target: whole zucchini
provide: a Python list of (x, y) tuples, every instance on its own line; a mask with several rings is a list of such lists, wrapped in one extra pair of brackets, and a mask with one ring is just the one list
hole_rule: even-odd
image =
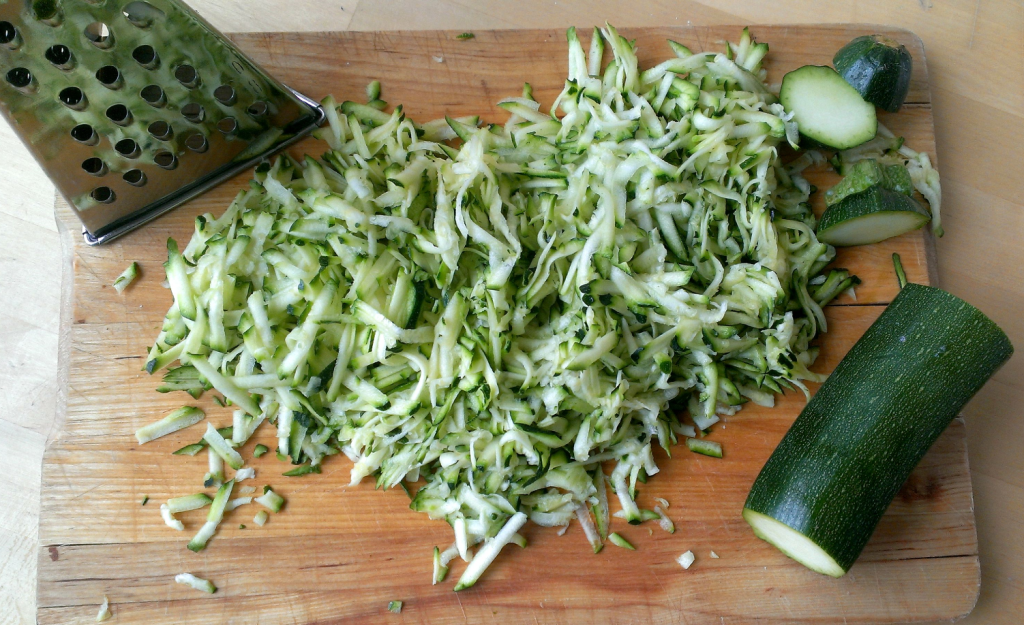
[(812, 570), (835, 577), (844, 575), (860, 554), (888, 506), (921, 458), (961, 409), (1012, 354), (1012, 345), (999, 327), (969, 303), (939, 289), (909, 283), (845, 357), (802, 412), (761, 471), (749, 494), (742, 514), (757, 535)]
[(834, 57), (833, 64), (838, 73), (867, 101), (889, 112), (897, 112), (907, 97), (912, 70), (912, 58), (906, 47), (887, 37), (880, 35), (870, 35), (856, 38), (837, 52)]

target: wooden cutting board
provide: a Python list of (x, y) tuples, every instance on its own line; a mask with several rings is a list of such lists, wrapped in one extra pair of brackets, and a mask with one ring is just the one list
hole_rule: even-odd
[[(839, 581), (812, 573), (755, 538), (739, 514), (752, 480), (806, 402), (801, 394), (787, 394), (773, 410), (751, 406), (728, 418), (714, 435), (725, 445), (725, 459), (705, 458), (677, 446), (672, 459), (658, 457), (662, 471), (640, 490), (640, 505), (653, 508), (654, 497), (668, 498), (677, 530), (672, 536), (651, 523), (635, 528), (615, 519), (615, 528), (638, 547), (635, 552), (610, 547), (594, 556), (576, 524), (560, 537), (551, 529), (527, 526), (528, 548), (507, 547), (476, 588), (456, 594), (451, 590), (464, 565), (457, 562), (445, 583), (431, 586), (431, 548), (451, 544), (451, 529), (410, 510), (402, 491), (376, 492), (371, 481), (348, 488), (350, 463), (342, 457), (326, 462), (324, 474), (288, 479), (272, 454), (254, 461), (257, 487), (268, 483), (287, 497), (287, 508), (261, 529), (253, 524), (254, 505), (231, 512), (205, 552), (191, 554), (184, 545), (203, 520), (205, 510), (183, 514), (184, 534), (165, 527), (157, 510), (164, 499), (198, 491), (207, 458), (171, 456), (169, 452), (201, 437), (196, 427), (139, 447), (133, 430), (183, 404), (200, 404), (217, 427), (230, 424), (230, 410), (213, 405), (209, 393), (196, 403), (184, 394), (154, 393), (159, 380), (139, 371), (172, 297), (161, 285), (165, 238), (189, 239), (195, 215), (221, 212), (249, 175), (244, 175), (107, 247), (87, 248), (68, 206), (58, 201), (57, 215), (64, 232), (66, 260), (62, 361), (66, 377), (63, 432), (45, 453), (42, 483), (38, 599), (40, 623), (91, 623), (105, 594), (119, 623), (306, 623), (367, 622), (458, 623), (613, 623), (881, 622), (952, 619), (971, 611), (979, 592), (979, 563), (963, 422), (956, 420), (919, 466), (891, 506), (859, 562)], [(419, 120), (481, 112), (489, 122), (507, 119), (494, 102), (520, 93), (522, 81), (530, 81), (542, 102), (549, 104), (565, 80), (566, 48), (562, 30), (477, 32), (473, 40), (457, 40), (458, 32), (410, 32), (236, 35), (232, 38), (276, 76), (313, 97), (362, 98), (366, 82), (381, 78), (384, 98)], [(881, 115), (882, 122), (935, 159), (927, 70), (921, 41), (906, 30), (835, 26), (764, 26), (751, 29), (757, 38), (770, 43), (769, 83), (778, 83), (785, 72), (804, 64), (829, 64), (833, 52), (855, 36), (881, 31), (908, 45), (916, 63), (908, 103), (898, 115)], [(829, 327), (816, 371), (830, 371), (897, 292), (889, 255), (900, 252), (912, 282), (934, 282), (930, 235), (918, 231), (877, 245), (839, 251), (837, 264), (854, 270), (864, 281), (854, 301), (845, 296), (827, 308)], [(637, 39), (643, 67), (668, 57), (667, 37), (702, 51), (739, 36), (740, 27), (625, 29), (623, 34)], [(186, 571), (214, 580), (220, 591), (210, 596), (173, 583), (174, 574)], [(109, 285), (133, 259), (142, 266), (142, 278), (121, 296)], [(821, 189), (835, 183), (837, 177), (822, 168), (807, 175)], [(309, 139), (294, 151), (319, 154), (325, 147)], [(696, 563), (685, 571), (674, 560), (691, 549)], [(385, 612), (390, 599), (406, 602), (400, 616)], [(273, 445), (273, 432), (265, 427), (255, 439)]]

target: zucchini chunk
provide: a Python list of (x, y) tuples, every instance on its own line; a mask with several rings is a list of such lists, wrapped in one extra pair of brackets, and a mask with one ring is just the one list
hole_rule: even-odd
[(876, 34), (856, 38), (837, 52), (833, 59), (833, 64), (838, 73), (848, 83), (867, 101), (889, 112), (897, 112), (904, 102), (908, 93), (912, 70), (912, 58), (905, 46), (885, 36)]
[(743, 515), (756, 535), (814, 571), (835, 577), (843, 576), (857, 559), (889, 504), (923, 455), (968, 401), (1009, 358), (1014, 350), (1003, 331), (975, 307), (943, 290), (909, 283), (850, 351), (798, 417), (756, 479), (744, 506)]
[(836, 246), (853, 246), (875, 243), (920, 228), (930, 220), (930, 214), (914, 199), (904, 194), (888, 190), (879, 183), (862, 192), (847, 196), (842, 201), (827, 208), (818, 225), (817, 234), (819, 241)]
[(818, 66), (804, 66), (786, 74), (783, 79), (779, 99), (786, 111), (792, 113), (801, 134), (825, 146), (836, 149), (847, 149), (861, 144), (873, 138), (877, 129), (877, 120), (874, 107), (863, 99), (860, 94), (830, 67)]
[(887, 190), (913, 196), (914, 190), (913, 182), (907, 169), (903, 164), (882, 165), (872, 158), (857, 161), (852, 167), (852, 170), (836, 185), (825, 192), (826, 205), (831, 206), (839, 203), (848, 196), (865, 191), (876, 185), (880, 185)]

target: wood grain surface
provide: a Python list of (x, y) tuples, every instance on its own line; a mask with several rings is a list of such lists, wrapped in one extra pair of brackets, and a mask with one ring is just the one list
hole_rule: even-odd
[[(163, 243), (169, 235), (186, 242), (197, 213), (220, 213), (248, 177), (242, 176), (107, 247), (89, 248), (74, 233), (78, 226), (65, 204), (57, 205), (73, 282), (66, 329), (67, 397), (60, 434), (44, 455), (38, 560), (38, 622), (46, 623), (92, 622), (99, 598), (108, 596), (121, 623), (278, 623), (379, 622), (390, 599), (404, 600), (406, 609), (388, 620), (418, 623), (537, 622), (543, 623), (833, 621), (881, 622), (950, 619), (968, 613), (977, 599), (980, 574), (963, 422), (955, 422), (923, 461), (893, 504), (858, 564), (840, 581), (813, 574), (754, 537), (737, 513), (755, 476), (806, 401), (801, 394), (786, 394), (773, 409), (751, 407), (728, 419), (716, 436), (726, 447), (724, 460), (709, 459), (675, 448), (675, 459), (658, 458), (663, 471), (641, 490), (640, 506), (653, 507), (654, 496), (669, 499), (677, 533), (612, 523), (638, 547), (636, 553), (610, 548), (594, 556), (576, 526), (563, 537), (546, 528), (528, 527), (529, 549), (508, 548), (476, 588), (456, 594), (450, 589), (462, 568), (456, 563), (448, 583), (430, 585), (430, 550), (450, 543), (450, 528), (411, 510), (402, 491), (377, 492), (370, 483), (347, 488), (350, 462), (338, 457), (326, 463), (324, 474), (295, 479), (280, 476), (287, 467), (269, 455), (252, 462), (258, 473), (254, 485), (271, 484), (288, 499), (286, 510), (260, 529), (251, 522), (254, 505), (231, 511), (207, 550), (193, 555), (183, 545), (204, 519), (204, 511), (183, 514), (185, 534), (165, 527), (156, 508), (166, 498), (199, 491), (206, 458), (172, 457), (169, 452), (200, 437), (196, 427), (139, 447), (133, 431), (184, 403), (201, 405), (217, 427), (230, 424), (230, 410), (214, 405), (208, 394), (196, 403), (183, 393), (162, 395), (153, 391), (160, 381), (140, 371), (146, 351), (171, 300), (162, 282)], [(481, 112), (489, 122), (506, 119), (494, 103), (531, 82), (540, 101), (550, 103), (565, 79), (565, 45), (562, 30), (477, 31), (474, 40), (457, 40), (458, 31), (422, 32), (237, 35), (234, 40), (275, 75), (308, 95), (358, 95), (369, 79), (382, 78), (385, 100), (402, 104), (414, 119)], [(915, 232), (877, 245), (840, 251), (836, 263), (854, 270), (864, 281), (855, 301), (843, 298), (827, 308), (829, 329), (816, 370), (829, 372), (897, 292), (888, 257), (900, 251), (912, 280), (928, 284), (932, 267), (930, 234)], [(880, 29), (905, 43), (918, 60), (906, 109), (882, 121), (916, 148), (935, 156), (927, 69), (920, 40), (908, 32), (877, 28), (760, 26), (751, 30), (779, 52), (768, 56), (769, 83), (803, 63), (827, 64), (834, 50), (855, 36)], [(667, 57), (667, 37), (704, 50), (739, 34), (738, 26), (622, 29), (637, 40), (643, 67)], [(210, 597), (171, 582), (183, 570), (214, 580), (220, 591)], [(142, 278), (121, 296), (109, 284), (133, 259), (142, 267)], [(242, 452), (247, 458), (256, 442), (273, 444), (274, 431), (264, 427)], [(836, 182), (822, 167), (807, 176), (822, 189)], [(697, 555), (697, 563), (686, 572), (674, 560), (688, 548)], [(310, 139), (294, 149), (316, 153), (324, 147)]]
[[(434, 29), (458, 30), (587, 27), (610, 19), (618, 26), (829, 23), (886, 24), (907, 29), (922, 37), (927, 53), (937, 149), (942, 158), (943, 210), (946, 236), (936, 243), (941, 286), (979, 306), (1005, 329), (1019, 349), (1024, 341), (1024, 245), (1024, 203), (1020, 191), (1024, 144), (1024, 6), (1017, 0), (837, 0), (827, 3), (791, 0), (757, 3), (734, 0), (558, 0), (340, 0), (329, 4), (316, 0), (188, 0), (223, 31), (290, 31)], [(5, 496), (0, 511), (0, 625), (35, 623), (40, 471), (44, 445), (57, 435), (56, 409), (67, 386), (58, 375), (57, 359), (60, 306), (63, 291), (60, 236), (53, 215), (53, 188), (9, 127), (0, 123), (0, 230), (5, 238), (0, 255), (0, 389), (0, 482)], [(1015, 356), (965, 409), (982, 574), (981, 594), (975, 610), (961, 623), (1015, 625), (1024, 622), (1024, 537), (1019, 528), (1024, 512), (1024, 458), (1019, 449), (1024, 436), (1024, 357)], [(295, 604), (308, 598), (316, 586), (288, 595)], [(86, 614), (82, 606), (50, 611)], [(114, 604), (115, 623), (127, 619)], [(102, 597), (94, 597), (93, 614)]]

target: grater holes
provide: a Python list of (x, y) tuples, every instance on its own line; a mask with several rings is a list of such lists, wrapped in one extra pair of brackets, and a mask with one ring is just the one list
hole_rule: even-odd
[(166, 103), (166, 97), (162, 88), (157, 85), (148, 85), (141, 90), (140, 95), (144, 101), (156, 108), (162, 108)]
[(256, 101), (247, 108), (247, 113), (252, 117), (257, 118), (266, 115), (269, 109), (268, 104), (262, 101)]
[(222, 104), (226, 106), (232, 106), (236, 101), (237, 97), (234, 88), (227, 84), (217, 87), (214, 91), (214, 97)]
[(122, 104), (116, 104), (108, 107), (105, 113), (109, 120), (120, 126), (126, 126), (130, 124), (132, 120), (132, 115), (128, 108)]
[(157, 166), (167, 170), (174, 170), (177, 166), (177, 159), (175, 155), (168, 151), (159, 151), (154, 156), (154, 161)]
[(209, 146), (207, 139), (203, 134), (195, 133), (185, 138), (185, 145), (191, 150), (198, 153), (202, 153), (207, 151)]
[(194, 123), (201, 123), (205, 117), (205, 109), (198, 103), (191, 102), (186, 104), (180, 109), (183, 116), (187, 120)]
[(0, 21), (0, 44), (10, 49), (17, 49), (21, 44), (21, 38), (15, 26), (11, 23), (7, 21)]
[(110, 65), (101, 67), (96, 73), (95, 76), (100, 83), (109, 89), (116, 90), (120, 88), (123, 84), (123, 79), (120, 71), (116, 66)]
[(44, 55), (49, 62), (56, 67), (62, 70), (69, 70), (73, 68), (75, 64), (74, 58), (70, 48), (62, 44), (56, 44), (47, 49)]
[(139, 28), (147, 28), (153, 24), (156, 20), (161, 18), (165, 15), (163, 11), (146, 2), (140, 1), (132, 1), (122, 8), (122, 13), (128, 22)]
[(132, 53), (133, 59), (141, 66), (146, 69), (153, 69), (157, 67), (159, 63), (159, 58), (154, 48), (149, 45), (142, 45), (135, 48)]
[(162, 141), (169, 140), (173, 135), (173, 129), (167, 122), (161, 121), (155, 121), (149, 125), (148, 132), (155, 138)]
[(137, 158), (140, 155), (141, 151), (140, 147), (137, 142), (130, 138), (128, 139), (123, 139), (117, 142), (114, 147), (116, 152), (123, 157), (131, 159)]
[(145, 185), (147, 181), (147, 178), (144, 172), (138, 169), (132, 169), (124, 173), (122, 177), (125, 182), (132, 186), (141, 187)]
[(63, 21), (63, 15), (60, 9), (58, 0), (35, 0), (31, 6), (33, 16), (38, 20), (50, 26), (59, 26)]
[(227, 135), (233, 134), (237, 129), (237, 120), (231, 117), (226, 117), (217, 122), (216, 126), (219, 131), (224, 134)]
[(67, 87), (59, 92), (58, 97), (61, 102), (70, 109), (79, 111), (85, 109), (88, 103), (87, 99), (83, 91), (77, 87)]
[(93, 190), (90, 195), (92, 199), (99, 203), (112, 203), (116, 198), (114, 191), (108, 187), (102, 186)]
[(92, 44), (101, 49), (107, 49), (113, 46), (114, 42), (113, 34), (109, 27), (104, 22), (93, 22), (86, 26), (83, 32), (85, 36)]
[(200, 81), (198, 73), (194, 67), (186, 63), (175, 68), (174, 73), (175, 78), (184, 86), (191, 89), (197, 87)]
[(70, 134), (75, 141), (87, 145), (96, 145), (98, 142), (98, 135), (93, 128), (93, 127), (88, 124), (79, 124), (72, 129)]
[(83, 161), (81, 167), (87, 174), (98, 177), (104, 176), (108, 171), (106, 164), (100, 158), (92, 157)]
[(34, 84), (34, 80), (32, 74), (28, 69), (21, 67), (16, 67), (7, 72), (6, 77), (6, 81), (15, 88), (21, 91), (29, 91), (33, 90)]

